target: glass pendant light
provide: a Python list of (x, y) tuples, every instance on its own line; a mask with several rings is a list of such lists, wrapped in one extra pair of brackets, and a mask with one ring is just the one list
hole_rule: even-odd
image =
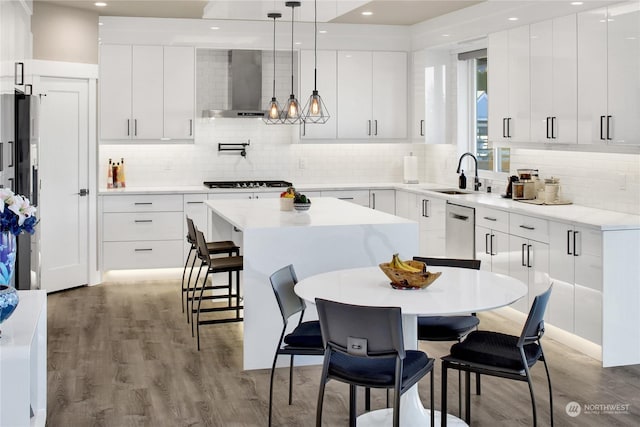
[(291, 94), (282, 112), (282, 122), (288, 124), (295, 124), (300, 122), (301, 118), (301, 108), (294, 94), (294, 77), (293, 73), (294, 59), (294, 53), (293, 49), (294, 41), (294, 11), (295, 7), (299, 7), (302, 3), (299, 1), (288, 1), (285, 3), (286, 7), (291, 7), (292, 13), (292, 18), (291, 22), (292, 26), (291, 37)]
[(275, 64), (276, 62), (275, 39), (276, 33), (275, 27), (276, 19), (280, 18), (282, 14), (278, 12), (271, 12), (273, 13), (268, 13), (268, 17), (273, 19), (273, 92), (272, 96), (267, 113), (263, 118), (263, 121), (267, 124), (282, 124), (280, 106), (276, 98), (275, 91), (276, 93), (276, 76), (275, 72), (276, 68)]
[(314, 0), (314, 88), (303, 110), (302, 119), (305, 123), (314, 124), (324, 124), (329, 120), (330, 116), (326, 107), (317, 89), (317, 8), (317, 0)]

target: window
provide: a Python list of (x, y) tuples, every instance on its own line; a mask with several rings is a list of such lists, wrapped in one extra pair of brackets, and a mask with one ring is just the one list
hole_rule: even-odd
[(506, 147), (494, 147), (489, 140), (488, 129), (488, 101), (490, 96), (487, 83), (488, 69), (488, 59), (486, 49), (482, 49), (458, 54), (458, 58), (461, 63), (461, 68), (467, 70), (467, 81), (459, 87), (467, 87), (466, 94), (461, 97), (463, 105), (467, 105), (466, 112), (467, 116), (463, 123), (467, 123), (467, 131), (463, 134), (467, 135), (460, 148), (474, 154), (477, 158), (479, 171), (486, 177), (492, 177), (493, 173), (500, 172), (509, 172), (510, 164), (510, 149)]

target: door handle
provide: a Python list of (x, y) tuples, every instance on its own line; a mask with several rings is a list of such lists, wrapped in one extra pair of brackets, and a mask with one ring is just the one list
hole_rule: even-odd
[(137, 136), (137, 119), (134, 119), (134, 136)]
[(425, 120), (423, 119), (421, 120), (420, 121), (420, 136), (424, 136), (424, 126)]
[(4, 143), (0, 142), (0, 171), (3, 171), (4, 169), (4, 149), (3, 147)]
[(10, 187), (11, 191), (15, 192), (14, 183), (14, 178), (8, 178), (8, 180), (10, 184), (9, 185), (9, 189)]
[(552, 139), (556, 139), (557, 138), (555, 130), (557, 126), (557, 124), (556, 126), (557, 117), (551, 117), (551, 137)]
[(525, 263), (525, 249), (527, 245), (528, 244), (524, 243), (521, 248), (521, 265), (525, 267), (527, 266), (527, 263)]
[(377, 136), (378, 134), (378, 121), (376, 120), (374, 120), (374, 136)]
[(507, 118), (507, 137), (510, 138), (512, 137), (510, 129), (510, 124), (512, 119), (511, 118)]
[(491, 255), (490, 250), (489, 242), (489, 238), (490, 234), (489, 233), (485, 233), (485, 254)]
[(527, 267), (531, 268), (532, 266), (530, 262), (531, 256), (531, 251), (532, 245), (527, 245)]
[(604, 122), (605, 116), (603, 115), (601, 116), (600, 117), (600, 139), (603, 140), (605, 139), (603, 132), (604, 132)]
[(507, 137), (506, 132), (506, 120), (508, 119), (504, 118), (503, 119), (502, 127), (503, 129), (503, 138), (506, 138)]
[(189, 119), (189, 136), (193, 136), (193, 119)]
[(12, 141), (8, 141), (9, 147), (10, 145), (9, 152), (9, 165), (8, 163), (7, 167), (14, 167), (14, 153), (13, 146), (14, 142)]
[(368, 128), (367, 135), (370, 136), (371, 136), (371, 120), (368, 120)]
[(372, 198), (372, 209), (374, 209), (375, 211), (376, 205), (376, 197), (375, 193), (373, 193), (371, 194)]
[(550, 138), (549, 125), (551, 117), (546, 117), (546, 138), (548, 139)]
[(606, 139), (608, 140), (612, 140), (612, 138), (610, 134), (611, 128), (611, 122), (612, 116), (610, 115), (608, 115), (606, 121), (607, 128), (606, 133)]
[(85, 188), (81, 189), (80, 188), (78, 195), (82, 197), (87, 196), (89, 193), (89, 189), (83, 189)]
[[(573, 255), (572, 251), (571, 250), (571, 242), (572, 230), (567, 230), (567, 255)], [(574, 248), (575, 246), (575, 237), (574, 239)]]
[(573, 248), (574, 246), (573, 255), (576, 257), (581, 255), (578, 252), (576, 244), (576, 237), (579, 233), (579, 231), (574, 231), (573, 234)]
[(130, 136), (130, 119), (127, 119), (127, 136)]
[(494, 252), (493, 249), (493, 244), (495, 235), (491, 234), (490, 239), (490, 255), (494, 256), (497, 255), (497, 252)]

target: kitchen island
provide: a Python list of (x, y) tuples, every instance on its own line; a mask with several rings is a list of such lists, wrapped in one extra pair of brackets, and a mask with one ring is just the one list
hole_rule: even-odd
[[(212, 212), (211, 223), (215, 240), (233, 238), (241, 246), (244, 257), (244, 271), (241, 285), (244, 297), (244, 370), (270, 368), (282, 325), (281, 317), (268, 277), (278, 269), (289, 264), (293, 264), (299, 279), (325, 272), (349, 268), (372, 266), (389, 261), (393, 253), (397, 252), (405, 259), (417, 254), (419, 234), (417, 222), (395, 216), (336, 199), (322, 198), (313, 198), (311, 207), (307, 212), (281, 211), (279, 199), (209, 200), (205, 202)], [(305, 314), (305, 320), (316, 318), (315, 308), (309, 307)], [(319, 358), (300, 358), (299, 363), (321, 363)], [(291, 322), (291, 327), (298, 322)]]

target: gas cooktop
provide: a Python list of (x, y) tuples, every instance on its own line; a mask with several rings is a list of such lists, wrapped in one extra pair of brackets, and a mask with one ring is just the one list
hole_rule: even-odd
[(286, 188), (292, 186), (291, 182), (280, 180), (256, 180), (254, 181), (206, 181), (203, 183), (206, 187), (210, 188), (231, 189), (235, 188), (242, 189), (247, 188), (251, 189), (260, 188)]

